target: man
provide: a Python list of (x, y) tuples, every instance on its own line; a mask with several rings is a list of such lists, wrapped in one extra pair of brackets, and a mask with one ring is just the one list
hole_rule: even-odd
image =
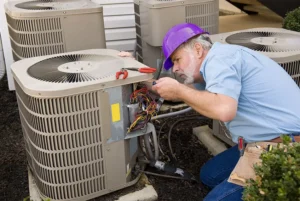
[[(172, 68), (173, 72), (186, 80), (183, 85), (173, 78), (162, 78), (151, 88), (166, 100), (179, 99), (186, 103), (201, 114), (216, 120), (223, 121), (231, 133), (234, 143), (240, 135), (247, 142), (269, 141), (280, 142), (280, 134), (290, 134), (295, 141), (299, 141), (300, 125), (300, 92), (299, 88), (289, 75), (274, 61), (259, 53), (240, 46), (216, 43), (212, 44), (206, 32), (194, 24), (183, 23), (175, 26), (168, 31), (163, 40), (163, 49), (166, 59), (164, 66), (167, 70)], [(204, 200), (209, 201), (234, 201), (241, 200), (243, 187), (226, 181), (239, 159), (239, 152), (236, 145), (210, 160), (203, 166), (200, 172), (201, 181), (213, 189)], [(195, 89), (189, 87), (185, 84), (194, 84)]]

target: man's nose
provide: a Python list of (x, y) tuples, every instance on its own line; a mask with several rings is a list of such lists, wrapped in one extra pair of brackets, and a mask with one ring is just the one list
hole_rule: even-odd
[(173, 73), (177, 72), (179, 69), (177, 64), (174, 64), (172, 69)]

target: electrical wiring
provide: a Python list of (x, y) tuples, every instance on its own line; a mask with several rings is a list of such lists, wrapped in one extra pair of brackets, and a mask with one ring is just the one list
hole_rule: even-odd
[(130, 104), (133, 104), (138, 103), (139, 105), (139, 110), (135, 115), (134, 121), (131, 124), (128, 129), (128, 133), (134, 131), (134, 130), (143, 129), (151, 119), (157, 112), (156, 108), (157, 104), (154, 99), (149, 92), (147, 88), (148, 87), (143, 86), (143, 87), (134, 91), (130, 96)]
[(185, 180), (190, 180), (183, 177), (173, 176), (169, 175), (165, 175), (157, 173), (149, 172), (150, 171), (137, 170), (140, 172), (151, 175), (156, 176), (168, 178), (176, 179)]

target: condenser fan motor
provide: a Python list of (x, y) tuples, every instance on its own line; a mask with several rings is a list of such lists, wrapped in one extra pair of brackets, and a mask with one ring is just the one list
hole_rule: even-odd
[(269, 52), (285, 52), (296, 51), (300, 50), (300, 39), (299, 35), (294, 34), (290, 33), (275, 32), (259, 31), (255, 31), (253, 32), (242, 32), (236, 33), (231, 35), (226, 38), (226, 42), (230, 44), (234, 44), (243, 46), (247, 47), (256, 51)]
[(36, 63), (27, 70), (28, 74), (34, 78), (47, 82), (64, 83), (84, 82), (102, 79), (112, 76), (115, 76), (115, 73), (121, 69), (123, 65), (121, 60), (111, 56), (105, 55), (79, 54), (73, 54), (69, 55), (66, 55), (49, 58)]
[(29, 1), (20, 3), (15, 5), (17, 8), (29, 10), (62, 10), (76, 8), (85, 6), (86, 3), (82, 1), (74, 0), (42, 0), (38, 1)]

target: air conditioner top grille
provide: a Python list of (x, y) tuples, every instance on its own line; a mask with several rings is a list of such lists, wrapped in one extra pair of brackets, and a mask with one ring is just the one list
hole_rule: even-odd
[(12, 64), (11, 68), (15, 79), (24, 91), (32, 96), (46, 96), (53, 97), (70, 95), (108, 88), (144, 81), (152, 79), (153, 74), (146, 74), (128, 70), (128, 77), (125, 79), (116, 79), (116, 73), (122, 69), (127, 67), (136, 68), (145, 67), (144, 65), (133, 59), (120, 57), (118, 55), (119, 51), (107, 49), (96, 49), (94, 50), (87, 50), (37, 57), (30, 58), (21, 60)]
[[(65, 83), (84, 82), (97, 80), (109, 77), (111, 76), (114, 77), (116, 72), (124, 66), (121, 61), (113, 57), (105, 56), (101, 55), (83, 54), (71, 54), (69, 55), (65, 55), (53, 57), (38, 62), (31, 66), (28, 70), (28, 74), (33, 77), (40, 80), (48, 82), (61, 83)], [(103, 70), (98, 70), (101, 68)]]
[(64, 15), (79, 14), (86, 13), (103, 12), (102, 6), (88, 0), (44, 0), (34, 1), (14, 1), (8, 2), (4, 4), (5, 10), (8, 15), (14, 17), (23, 17), (21, 18), (30, 17), (34, 17), (53, 16), (58, 17), (56, 16)]
[(233, 34), (228, 36), (225, 40), (227, 43), (231, 44), (235, 44), (239, 45), (244, 46), (257, 51), (268, 52), (282, 52), (299, 51), (300, 49), (300, 36), (295, 34), (289, 33), (274, 32), (262, 31), (255, 31), (251, 32), (242, 32)]
[(19, 3), (15, 5), (17, 8), (29, 10), (65, 10), (81, 8), (87, 5), (87, 3), (83, 1), (70, 0), (60, 1), (51, 1), (47, 0), (49, 1), (31, 1)]

